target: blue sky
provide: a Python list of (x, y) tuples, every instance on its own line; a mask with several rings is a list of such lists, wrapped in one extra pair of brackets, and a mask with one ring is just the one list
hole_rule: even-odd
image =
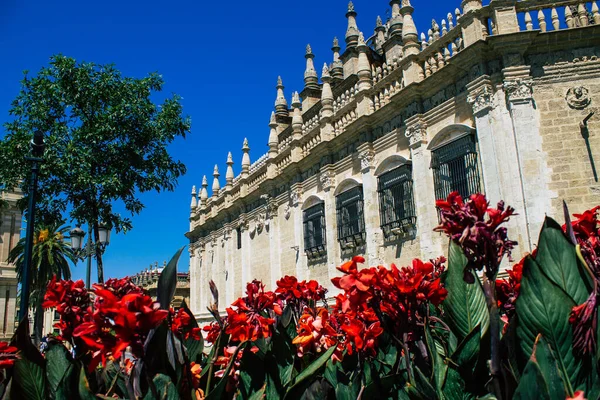
[[(78, 1), (72, 0), (0, 0), (0, 49), (3, 61), (0, 65), (0, 123), (7, 121), (10, 104), (18, 92), (23, 69), (35, 73), (48, 62), (49, 56), (59, 53), (84, 61), (115, 64), (125, 75), (139, 77), (156, 70), (165, 78), (164, 94), (176, 93), (182, 96), (185, 113), (192, 118), (192, 132), (186, 139), (175, 142), (170, 149), (173, 156), (183, 161), (188, 169), (175, 192), (147, 193), (141, 196), (147, 208), (139, 215), (133, 217), (134, 229), (125, 235), (114, 235), (105, 255), (105, 277), (118, 277), (134, 274), (155, 261), (168, 260), (179, 247), (188, 244), (184, 234), (189, 228), (189, 209), (191, 186), (200, 184), (205, 173), (211, 184), (214, 164), (219, 164), (224, 182), (227, 153), (233, 152), (236, 176), (240, 167), (242, 142), (245, 137), (249, 139), (253, 161), (267, 151), (268, 123), (276, 94), (275, 87), (278, 74), (282, 76), (289, 103), (292, 91), (302, 91), (305, 65), (304, 53), (307, 43), (311, 44), (319, 74), (324, 62), (332, 62), (331, 43), (336, 35), (342, 44), (346, 28), (346, 0), (259, 1), (129, 0)], [(426, 32), (434, 17), (438, 22), (460, 5), (460, 0), (413, 0), (415, 22), (419, 32)], [(387, 0), (355, 0), (359, 28), (369, 37), (372, 33), (378, 14), (385, 20), (390, 8)], [(179, 265), (180, 270), (187, 271), (189, 262), (186, 251)], [(85, 277), (84, 264), (80, 264), (74, 271), (75, 278)]]

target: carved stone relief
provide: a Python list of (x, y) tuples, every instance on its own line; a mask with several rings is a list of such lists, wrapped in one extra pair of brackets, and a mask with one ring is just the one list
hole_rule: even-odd
[(533, 80), (529, 79), (524, 80), (518, 79), (520, 80), (508, 81), (504, 82), (504, 89), (507, 94), (508, 100), (512, 102), (517, 101), (523, 101), (532, 99), (533, 91)]
[(485, 85), (483, 88), (474, 93), (467, 98), (467, 102), (472, 106), (473, 110), (473, 114), (476, 115), (483, 111), (494, 107), (492, 90), (489, 85)]
[(427, 136), (426, 130), (427, 128), (424, 123), (419, 123), (406, 129), (405, 135), (409, 140), (410, 147), (421, 143), (426, 140)]
[(582, 86), (577, 86), (579, 87), (574, 87), (569, 89), (566, 95), (566, 101), (569, 106), (574, 109), (581, 110), (587, 107), (591, 102), (591, 98), (590, 98), (588, 89)]

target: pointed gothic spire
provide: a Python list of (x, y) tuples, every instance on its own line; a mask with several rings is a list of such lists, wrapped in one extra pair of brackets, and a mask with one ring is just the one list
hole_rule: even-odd
[(270, 131), (268, 143), (270, 153), (274, 152), (275, 156), (278, 150), (278, 137), (277, 128), (278, 126), (275, 113), (273, 112), (271, 115), (270, 121), (269, 123)]
[(198, 204), (196, 187), (195, 184), (192, 188), (191, 197), (192, 195), (191, 204), (190, 206), (192, 210), (195, 210)]
[(219, 180), (220, 174), (218, 169), (218, 165), (215, 165), (213, 175), (214, 178), (212, 188), (212, 196), (216, 198), (219, 194), (221, 188), (220, 185)]
[(348, 20), (348, 27), (346, 33), (345, 40), (348, 48), (355, 47), (358, 43), (358, 38), (359, 32), (356, 20), (357, 13), (355, 11), (354, 5), (351, 0), (348, 5), (348, 10), (346, 16)]
[(314, 55), (311, 47), (309, 43), (306, 47), (306, 56), (305, 54), (306, 62), (306, 68), (304, 76), (305, 89), (319, 89), (317, 72), (314, 67)]
[(280, 75), (278, 78), (276, 89), (277, 89), (277, 97), (275, 103), (275, 111), (277, 115), (289, 116), (289, 114), (287, 101), (285, 97), (283, 83)]
[(331, 82), (332, 78), (330, 74), (329, 69), (326, 62), (323, 67), (322, 74), (321, 78), (323, 83), (322, 91), (321, 95), (322, 109), (321, 113), (322, 117), (329, 117), (333, 115), (333, 105), (334, 99), (331, 87)]
[(249, 151), (250, 153), (250, 149), (247, 138), (245, 138), (243, 144), (242, 150), (243, 152), (241, 168), (242, 166), (242, 173), (246, 173), (245, 174), (249, 173), (249, 170), (251, 165)]
[(292, 100), (292, 106), (294, 110), (292, 121), (292, 126), (295, 136), (299, 134), (300, 136), (302, 133), (302, 125), (303, 123), (301, 107), (301, 100), (298, 92), (294, 92)]
[(383, 54), (383, 44), (386, 40), (385, 35), (386, 28), (383, 24), (382, 20), (380, 16), (378, 16), (376, 22), (375, 34), (376, 36), (375, 44), (375, 48), (379, 54)]
[(402, 7), (400, 8), (400, 12), (402, 16), (403, 22), (402, 33), (402, 37), (404, 44), (405, 51), (405, 55), (411, 54), (415, 54), (419, 52), (418, 32), (413, 19), (412, 16), (414, 9), (411, 5), (410, 0), (402, 0)]
[(357, 49), (359, 53), (358, 60), (357, 70), (357, 74), (359, 78), (359, 91), (365, 90), (371, 88), (373, 84), (372, 79), (371, 66), (367, 55), (368, 47), (366, 44), (364, 36), (360, 31), (358, 40)]
[(390, 22), (390, 26), (389, 30), (390, 36), (398, 35), (402, 35), (403, 19), (401, 12), (401, 0), (391, 0), (390, 5), (392, 8), (392, 18)]
[(201, 206), (205, 205), (205, 204), (208, 199), (208, 189), (207, 191), (208, 185), (207, 177), (205, 174), (203, 177), (202, 184), (202, 188), (200, 194), (200, 204)]
[(331, 74), (332, 78), (337, 79), (343, 79), (343, 64), (340, 60), (340, 51), (341, 49), (337, 37), (334, 37), (332, 50), (333, 52), (333, 61), (331, 70)]
[(226, 185), (230, 187), (233, 183), (234, 177), (235, 177), (233, 169), (234, 162), (233, 161), (232, 153), (230, 152), (229, 151), (226, 165), (227, 163), (226, 180)]

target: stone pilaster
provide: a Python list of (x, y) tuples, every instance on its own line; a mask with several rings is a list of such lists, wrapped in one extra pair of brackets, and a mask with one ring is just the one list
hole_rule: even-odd
[(472, 106), (479, 146), (479, 157), (481, 162), (484, 185), (484, 191), (488, 199), (493, 204), (502, 199), (501, 185), (498, 161), (496, 153), (496, 145), (494, 141), (494, 134), (492, 130), (491, 117), (491, 112), (495, 106), (493, 89), (489, 77), (485, 76), (469, 84), (469, 95), (467, 99), (468, 103)]
[(271, 288), (275, 288), (277, 280), (278, 280), (282, 277), (281, 260), (281, 248), (279, 216), (277, 203), (273, 199), (267, 205), (268, 209), (267, 212), (269, 235), (270, 262), (271, 282)]
[(431, 153), (427, 148), (428, 139), (427, 126), (421, 115), (417, 115), (406, 121), (406, 130), (405, 135), (409, 140), (412, 164), (414, 187), (414, 195), (417, 218), (417, 236), (420, 240), (421, 256), (426, 260), (437, 257), (445, 253), (442, 249), (442, 242), (445, 240), (432, 231), (438, 225), (437, 216), (437, 211), (435, 205), (435, 196), (432, 171), (430, 167), (431, 163)]
[(225, 256), (224, 273), (226, 293), (225, 299), (227, 306), (231, 304), (236, 299), (235, 294), (235, 284), (236, 278), (233, 267), (233, 256), (235, 249), (234, 231), (232, 231), (231, 227), (226, 227), (223, 239), (224, 243), (223, 248), (225, 252)]
[(248, 227), (248, 223), (246, 219), (246, 216), (242, 216), (240, 226), (241, 230), (242, 242), (242, 258), (241, 256), (242, 263), (241, 290), (244, 294), (246, 284), (252, 280), (251, 261), (251, 242), (250, 233)]
[(340, 247), (338, 242), (337, 227), (337, 220), (336, 201), (334, 191), (336, 184), (336, 176), (335, 171), (332, 165), (327, 165), (320, 170), (319, 181), (324, 194), (324, 207), (325, 211), (326, 237), (327, 264), (329, 280), (326, 285), (330, 296), (337, 289), (331, 284), (330, 279), (337, 276), (338, 272), (336, 268), (340, 262)]
[(504, 88), (513, 125), (513, 129), (522, 184), (522, 191), (525, 204), (524, 217), (527, 222), (527, 229), (528, 243), (521, 243), (522, 249), (529, 252), (533, 249), (546, 214), (551, 209), (550, 194), (548, 189), (549, 171), (547, 163), (547, 155), (543, 150), (541, 136), (539, 130), (539, 120), (533, 98), (533, 82), (529, 74), (529, 67), (520, 67), (521, 76), (518, 76), (517, 68), (511, 68), (511, 71), (503, 70), (505, 77)]
[(303, 214), (302, 207), (303, 202), (302, 195), (302, 185), (297, 183), (292, 185), (290, 193), (290, 202), (292, 209), (292, 216), (294, 223), (294, 239), (296, 255), (295, 260), (296, 274), (297, 280), (304, 280), (307, 276), (307, 258), (304, 252)]
[(382, 264), (382, 261), (379, 255), (379, 251), (383, 245), (383, 236), (380, 223), (379, 206), (377, 187), (377, 179), (374, 174), (375, 166), (375, 152), (370, 143), (365, 143), (357, 149), (361, 167), (363, 185), (364, 213), (366, 240), (366, 248), (367, 252), (366, 257), (367, 265), (374, 266)]

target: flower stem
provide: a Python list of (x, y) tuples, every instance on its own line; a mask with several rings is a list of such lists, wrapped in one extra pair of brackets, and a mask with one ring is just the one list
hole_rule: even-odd
[(491, 363), (490, 370), (492, 377), (492, 381), (495, 394), (498, 400), (502, 400), (502, 388), (501, 390), (502, 371), (500, 363), (500, 324), (495, 289), (495, 282), (491, 280), (484, 274), (483, 277), (483, 284), (490, 320), (491, 355)]

